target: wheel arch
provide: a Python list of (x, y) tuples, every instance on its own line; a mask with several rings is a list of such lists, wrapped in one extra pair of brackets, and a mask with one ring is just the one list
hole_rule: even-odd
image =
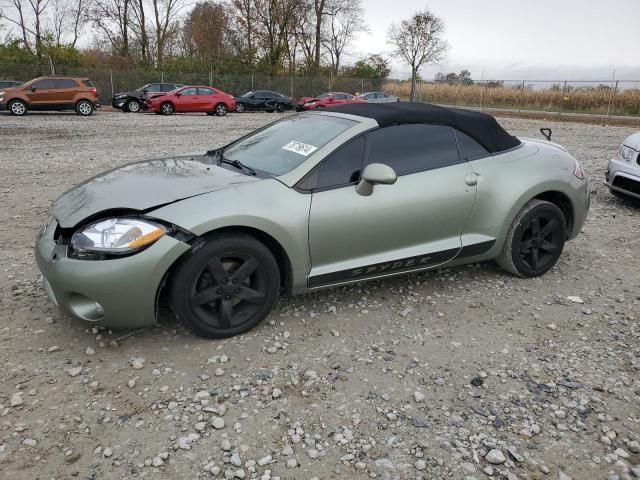
[(532, 199), (537, 199), (549, 202), (557, 206), (562, 212), (565, 218), (567, 237), (569, 238), (573, 230), (575, 214), (573, 205), (570, 198), (565, 194), (560, 191), (554, 190), (548, 190), (537, 195)]
[(170, 280), (173, 273), (190, 252), (209, 237), (222, 233), (242, 233), (251, 236), (255, 238), (266, 246), (274, 256), (280, 272), (281, 293), (289, 293), (292, 291), (293, 279), (293, 273), (290, 259), (282, 245), (273, 236), (262, 230), (252, 227), (240, 225), (235, 225), (231, 226), (226, 226), (214, 229), (194, 237), (187, 242), (191, 247), (172, 263), (165, 273), (162, 280), (158, 286), (156, 294), (156, 315), (165, 295), (167, 285)]

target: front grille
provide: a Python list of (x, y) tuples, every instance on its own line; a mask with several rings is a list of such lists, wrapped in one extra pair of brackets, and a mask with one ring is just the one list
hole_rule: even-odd
[(640, 182), (632, 180), (628, 178), (620, 176), (614, 178), (612, 185), (613, 186), (632, 193), (640, 195)]

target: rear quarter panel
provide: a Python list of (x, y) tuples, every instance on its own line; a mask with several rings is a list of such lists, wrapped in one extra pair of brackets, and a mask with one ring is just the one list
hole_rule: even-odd
[(575, 215), (575, 228), (580, 228), (586, 214), (585, 198), (586, 182), (578, 179), (573, 175), (575, 159), (565, 151), (552, 145), (534, 141), (524, 140), (521, 146), (509, 152), (472, 161), (471, 165), (475, 172), (479, 174), (476, 201), (473, 212), (465, 228), (464, 235), (480, 234), (496, 238), (496, 244), (484, 257), (494, 259), (502, 249), (508, 231), (516, 215), (531, 199), (546, 192), (561, 192), (569, 198)]

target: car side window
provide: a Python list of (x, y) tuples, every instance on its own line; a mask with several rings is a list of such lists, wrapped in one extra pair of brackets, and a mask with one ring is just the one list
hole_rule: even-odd
[(145, 87), (145, 89), (146, 91), (155, 93), (160, 92), (162, 91), (161, 84), (150, 84)]
[(361, 172), (365, 149), (365, 140), (362, 135), (339, 148), (322, 161), (299, 185), (299, 188), (306, 190), (318, 190), (341, 187), (357, 183), (360, 179)]
[(215, 92), (212, 89), (208, 88), (198, 88), (198, 95), (214, 95)]
[(56, 87), (56, 80), (54, 79), (44, 79), (34, 83), (31, 87), (37, 89), (55, 89)]
[(463, 160), (469, 160), (485, 156), (489, 154), (489, 152), (473, 138), (461, 131), (455, 130), (456, 137), (460, 156)]
[(367, 133), (367, 159), (366, 164), (377, 163), (385, 164), (393, 168), (398, 175), (406, 174), (454, 165), (462, 162), (459, 156), (454, 129), (448, 126), (421, 124), (410, 124), (386, 127)]
[(197, 88), (187, 88), (189, 89), (185, 89), (180, 92), (182, 96), (193, 96), (197, 95)]
[(57, 79), (57, 88), (64, 89), (73, 88), (77, 88), (78, 86), (76, 82), (74, 80), (70, 79)]
[(169, 92), (177, 88), (176, 85), (172, 84), (161, 84), (159, 90), (161, 92)]

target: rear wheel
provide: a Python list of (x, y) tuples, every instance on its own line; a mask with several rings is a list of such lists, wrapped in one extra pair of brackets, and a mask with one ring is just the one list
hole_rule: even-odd
[(141, 105), (139, 101), (135, 100), (131, 100), (127, 103), (126, 107), (128, 111), (132, 113), (136, 113), (140, 112), (141, 108)]
[(18, 116), (22, 116), (26, 114), (27, 112), (27, 107), (25, 103), (23, 101), (19, 100), (14, 100), (9, 103), (8, 108), (9, 112), (14, 115)]
[(515, 218), (508, 232), (502, 252), (496, 261), (505, 270), (515, 275), (523, 277), (534, 277), (542, 275), (552, 268), (557, 261), (563, 249), (567, 237), (565, 217), (560, 208), (550, 202), (534, 199), (527, 203)]
[(172, 115), (175, 111), (174, 107), (171, 103), (167, 102), (166, 102), (161, 105), (161, 113), (164, 115)]
[(88, 116), (92, 114), (94, 109), (94, 107), (92, 103), (86, 100), (80, 100), (76, 105), (75, 110), (77, 114), (84, 116)]
[(215, 110), (215, 114), (218, 116), (224, 116), (227, 114), (228, 110), (226, 105), (222, 103), (220, 103), (216, 105)]
[(276, 106), (276, 111), (280, 113), (283, 113), (285, 110), (285, 108), (283, 104), (281, 103), (277, 103)]
[(225, 338), (248, 331), (261, 322), (269, 313), (277, 296), (280, 285), (280, 276), (277, 262), (267, 247), (253, 237), (243, 234), (221, 234), (210, 237), (203, 246), (192, 251), (188, 257), (178, 266), (171, 280), (170, 298), (174, 313), (186, 326), (201, 336), (212, 338)]

